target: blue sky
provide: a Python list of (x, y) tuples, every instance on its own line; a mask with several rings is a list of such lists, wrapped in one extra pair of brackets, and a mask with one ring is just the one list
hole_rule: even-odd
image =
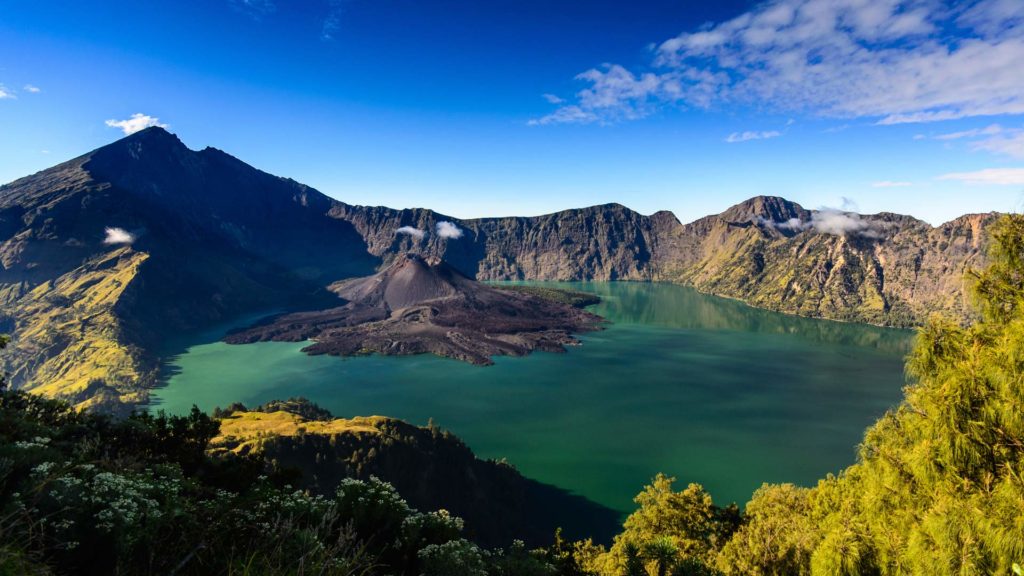
[(668, 208), (685, 222), (759, 194), (781, 195), (813, 208), (826, 206), (909, 213), (938, 224), (964, 212), (1021, 210), (1024, 202), (1024, 3), (1019, 0), (776, 0), (771, 2), (491, 0), (216, 0), (79, 2), (0, 0), (0, 182), (6, 182), (90, 150), (148, 123), (165, 124), (192, 148), (218, 147), (266, 171), (300, 180), (348, 203), (428, 207), (454, 216), (531, 215), (614, 200), (646, 213)]

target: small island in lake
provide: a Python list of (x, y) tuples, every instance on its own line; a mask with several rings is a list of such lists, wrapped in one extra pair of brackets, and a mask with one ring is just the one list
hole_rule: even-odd
[(344, 303), (325, 310), (285, 314), (255, 326), (228, 335), (224, 340), (232, 345), (263, 341), (315, 341), (303, 352), (344, 356), (369, 354), (400, 355), (430, 353), (479, 365), (490, 365), (494, 355), (524, 356), (534, 350), (565, 352), (565, 346), (578, 344), (575, 333), (600, 329), (603, 319), (581, 308), (597, 301), (596, 297), (580, 293), (516, 286), (498, 287), (478, 282), (462, 274), (439, 258), (406, 253), (383, 271), (371, 276), (337, 282), (329, 287)]

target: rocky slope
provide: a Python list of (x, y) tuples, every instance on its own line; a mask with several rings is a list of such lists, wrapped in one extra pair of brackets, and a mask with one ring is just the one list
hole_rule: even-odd
[(984, 256), (985, 228), (997, 218), (997, 214), (968, 215), (936, 227), (910, 217), (886, 213), (865, 216), (834, 211), (808, 211), (796, 204), (779, 198), (755, 198), (716, 216), (710, 216), (673, 231), (680, 245), (691, 248), (662, 265), (657, 277), (687, 284), (709, 293), (741, 299), (751, 305), (806, 316), (905, 327), (920, 325), (931, 313), (942, 312), (965, 320), (971, 315), (965, 273), (980, 266)]
[(0, 187), (0, 328), (15, 337), (2, 362), (15, 385), (66, 398), (82, 407), (116, 407), (145, 401), (145, 390), (156, 381), (157, 351), (169, 335), (209, 326), (247, 312), (294, 307), (321, 307), (334, 300), (325, 288), (337, 280), (371, 274), (409, 251), (443, 259), (461, 273), (476, 280), (625, 280), (678, 282), (765, 308), (808, 316), (900, 326), (916, 325), (937, 310), (966, 320), (964, 271), (981, 264), (987, 226), (997, 215), (969, 215), (936, 227), (904, 215), (880, 214), (868, 216), (806, 209), (780, 198), (759, 197), (685, 225), (667, 211), (645, 216), (614, 203), (536, 217), (459, 220), (424, 209), (402, 210), (347, 205), (296, 182), (266, 174), (218, 150), (193, 151), (161, 128), (151, 128), (39, 173)]
[[(399, 210), (338, 204), (330, 213), (351, 223), (365, 239), (371, 252), (387, 261), (410, 249), (440, 256), (467, 275), (486, 280), (634, 280), (678, 282), (709, 293), (736, 298), (759, 307), (813, 317), (904, 327), (921, 324), (934, 311), (967, 319), (970, 308), (965, 298), (964, 272), (979, 265), (984, 253), (984, 230), (997, 214), (968, 215), (936, 227), (910, 217), (885, 213), (865, 216), (837, 211), (812, 211), (778, 197), (757, 197), (684, 226), (668, 211), (646, 217), (615, 203), (529, 218), (488, 218), (461, 221), (426, 210)], [(433, 232), (439, 222), (450, 222), (464, 232), (458, 240), (443, 238)], [(395, 232), (406, 226), (424, 233), (422, 239)]]

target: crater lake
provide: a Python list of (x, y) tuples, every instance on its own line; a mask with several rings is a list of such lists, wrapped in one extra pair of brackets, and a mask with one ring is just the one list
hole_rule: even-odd
[(852, 463), (864, 429), (900, 400), (904, 383), (903, 360), (912, 342), (913, 332), (786, 316), (666, 283), (531, 283), (599, 294), (603, 302), (588, 309), (608, 320), (606, 330), (580, 335), (582, 343), (564, 354), (536, 353), (523, 358), (497, 357), (493, 366), (480, 367), (433, 356), (343, 358), (302, 354), (303, 343), (263, 343), (231, 345), (218, 341), (229, 328), (251, 324), (251, 317), (173, 342), (166, 352), (164, 386), (154, 391), (152, 407), (182, 414), (194, 404), (207, 411), (239, 401), (250, 407), (271, 400), (304, 395), (339, 416), (387, 415), (425, 426), (429, 419), (460, 437), (482, 458), (506, 459), (528, 477), (561, 487), (622, 512), (632, 511), (632, 498), (658, 471), (677, 477), (681, 488), (693, 481), (707, 488), (718, 504), (745, 503), (762, 482), (809, 484)]

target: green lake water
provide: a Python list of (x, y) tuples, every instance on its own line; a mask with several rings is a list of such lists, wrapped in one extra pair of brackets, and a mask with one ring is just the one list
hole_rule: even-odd
[(596, 293), (604, 300), (591, 310), (611, 321), (606, 330), (582, 335), (583, 344), (563, 354), (537, 353), (525, 358), (495, 358), (495, 366), (479, 367), (431, 356), (342, 358), (301, 354), (302, 344), (276, 343), (229, 345), (217, 341), (228, 326), (176, 342), (176, 353), (166, 360), (167, 386), (155, 391), (155, 407), (182, 413), (195, 404), (205, 410), (239, 401), (251, 406), (273, 399), (302, 395), (343, 417), (381, 414), (423, 425), (431, 418), (463, 439), (481, 458), (506, 458), (528, 477), (559, 486), (626, 513), (632, 509), (632, 497), (659, 471), (706, 486), (717, 503), (744, 503), (763, 482), (793, 482), (806, 485), (853, 462), (864, 429), (899, 401), (904, 380), (903, 359), (913, 338), (910, 332), (799, 318), (764, 311), (674, 285), (631, 283), (551, 283)]

